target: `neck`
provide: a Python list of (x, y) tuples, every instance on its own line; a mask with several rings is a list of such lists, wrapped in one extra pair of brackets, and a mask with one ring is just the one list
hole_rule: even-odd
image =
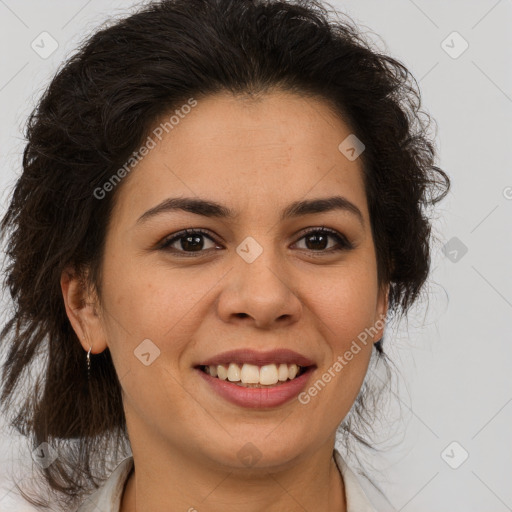
[(119, 512), (165, 512), (181, 510), (191, 512), (199, 511), (218, 512), (238, 511), (242, 508), (248, 512), (258, 512), (262, 510), (269, 512), (279, 512), (283, 510), (291, 512), (315, 511), (330, 512), (346, 512), (345, 492), (342, 478), (331, 452), (331, 457), (320, 467), (311, 464), (324, 461), (325, 457), (318, 457), (317, 453), (296, 466), (283, 470), (273, 470), (268, 468), (260, 473), (240, 474), (236, 471), (208, 471), (203, 468), (191, 474), (189, 465), (185, 463), (185, 468), (180, 464), (172, 464), (170, 471), (163, 473), (146, 459), (137, 459), (137, 470), (133, 469), (126, 483)]

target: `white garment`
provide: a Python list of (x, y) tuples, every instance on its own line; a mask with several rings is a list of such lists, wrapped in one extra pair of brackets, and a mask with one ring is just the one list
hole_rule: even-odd
[[(127, 457), (118, 465), (103, 485), (87, 498), (78, 508), (77, 512), (119, 512), (122, 496), (126, 482), (133, 466), (133, 457)], [(359, 483), (356, 476), (342, 458), (337, 449), (334, 449), (334, 457), (337, 465), (342, 475), (344, 481), (347, 504), (347, 512), (378, 512), (370, 502)]]

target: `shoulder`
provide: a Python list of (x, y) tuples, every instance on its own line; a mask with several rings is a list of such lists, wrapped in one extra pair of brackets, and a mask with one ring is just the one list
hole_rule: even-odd
[(131, 456), (124, 459), (114, 470), (104, 484), (93, 493), (85, 499), (76, 512), (96, 512), (100, 510), (103, 512), (119, 512), (123, 492), (125, 484), (132, 469), (134, 464), (133, 457)]
[(375, 508), (374, 500), (371, 501), (363, 489), (356, 475), (349, 467), (342, 457), (339, 451), (335, 448), (334, 453), (334, 459), (342, 475), (345, 488), (345, 492), (347, 505), (347, 512), (375, 512), (382, 510)]

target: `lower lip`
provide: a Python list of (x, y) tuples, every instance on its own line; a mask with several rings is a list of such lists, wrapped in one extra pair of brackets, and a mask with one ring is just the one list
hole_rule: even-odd
[(265, 408), (276, 407), (285, 403), (296, 397), (304, 389), (309, 378), (315, 367), (309, 367), (302, 375), (292, 380), (287, 381), (274, 387), (258, 388), (251, 388), (243, 387), (229, 381), (213, 377), (199, 369), (196, 369), (215, 392), (228, 401), (239, 406), (249, 408)]

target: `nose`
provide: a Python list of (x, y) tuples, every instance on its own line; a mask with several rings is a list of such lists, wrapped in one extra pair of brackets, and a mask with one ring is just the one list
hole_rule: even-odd
[(273, 329), (290, 325), (298, 321), (302, 313), (302, 304), (291, 284), (291, 272), (285, 268), (284, 263), (279, 262), (271, 250), (265, 250), (251, 264), (236, 255), (234, 265), (223, 281), (224, 285), (218, 298), (217, 305), (219, 317), (226, 323), (241, 323), (261, 329)]

